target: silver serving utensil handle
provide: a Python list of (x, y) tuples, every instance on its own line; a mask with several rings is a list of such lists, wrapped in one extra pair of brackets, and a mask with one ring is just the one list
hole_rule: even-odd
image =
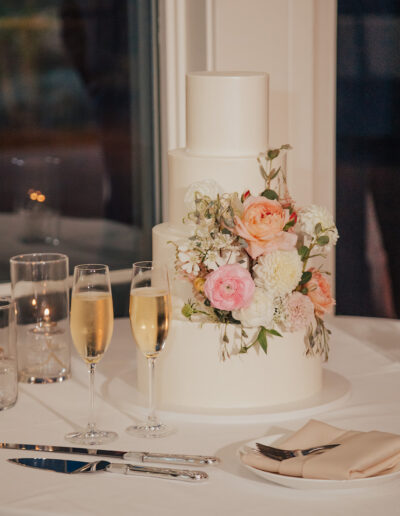
[(113, 473), (132, 475), (130, 474), (137, 475), (168, 479), (178, 480), (192, 482), (203, 481), (209, 478), (208, 477), (207, 473), (201, 471), (173, 469), (167, 468), (162, 468), (120, 463), (111, 463), (106, 467), (106, 471)]
[(146, 452), (136, 453), (138, 452), (128, 452), (123, 455), (123, 460), (137, 460), (139, 455), (141, 461), (145, 463), (149, 462), (166, 463), (172, 465), (190, 465), (197, 466), (214, 465), (220, 462), (219, 458), (212, 456), (195, 455), (175, 454), (169, 454)]

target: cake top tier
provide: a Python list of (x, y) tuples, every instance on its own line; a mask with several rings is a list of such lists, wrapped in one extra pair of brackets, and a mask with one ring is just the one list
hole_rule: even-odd
[(268, 124), (268, 75), (261, 72), (192, 72), (187, 75), (186, 80), (186, 148), (188, 152), (198, 155), (217, 156), (255, 156), (267, 148), (268, 136), (267, 132)]

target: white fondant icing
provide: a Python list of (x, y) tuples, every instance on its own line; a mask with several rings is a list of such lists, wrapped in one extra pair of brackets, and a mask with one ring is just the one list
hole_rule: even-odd
[[(169, 408), (177, 407), (206, 408), (239, 408), (275, 405), (301, 400), (311, 396), (322, 388), (321, 356), (305, 357), (304, 332), (285, 333), (283, 337), (268, 337), (268, 352), (267, 356), (257, 345), (250, 349), (247, 354), (236, 354), (223, 361), (220, 356), (221, 346), (221, 333), (224, 329), (222, 325), (208, 323), (202, 324), (173, 320), (168, 338), (163, 351), (158, 358), (157, 373), (157, 397), (160, 407)], [(139, 389), (145, 393), (147, 388), (147, 369), (144, 358), (139, 361), (138, 378)], [(228, 333), (231, 345), (235, 342), (236, 348), (240, 343), (239, 327), (229, 324)]]
[(187, 188), (194, 182), (212, 178), (227, 192), (237, 192), (241, 194), (249, 188), (253, 195), (259, 195), (265, 184), (261, 174), (256, 155), (249, 157), (233, 157), (223, 158), (204, 156), (192, 156), (184, 149), (177, 149), (168, 152), (169, 176), (169, 215), (168, 219), (170, 223), (182, 223), (183, 218), (187, 215), (186, 207), (183, 201)]
[(268, 75), (264, 73), (250, 72), (194, 72), (188, 74), (186, 80), (186, 100), (187, 118), (186, 147), (188, 152), (199, 155), (216, 156), (253, 156), (266, 149), (267, 143), (267, 123), (268, 119), (267, 106)]

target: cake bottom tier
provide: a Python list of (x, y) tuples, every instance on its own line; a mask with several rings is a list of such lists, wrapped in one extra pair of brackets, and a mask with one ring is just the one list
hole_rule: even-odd
[[(304, 332), (285, 333), (282, 337), (268, 337), (268, 351), (266, 355), (258, 344), (253, 347), (245, 354), (234, 354), (240, 343), (238, 327), (234, 325), (228, 325), (229, 346), (233, 349), (230, 358), (221, 360), (221, 334), (225, 327), (210, 323), (200, 324), (187, 321), (173, 320), (165, 347), (156, 362), (156, 390), (158, 407), (166, 409), (180, 408), (201, 409), (222, 409), (263, 407), (295, 402), (313, 396), (322, 389), (322, 365), (320, 356), (305, 356)], [(139, 352), (138, 361), (138, 387), (142, 393), (147, 394), (148, 378), (146, 360)]]

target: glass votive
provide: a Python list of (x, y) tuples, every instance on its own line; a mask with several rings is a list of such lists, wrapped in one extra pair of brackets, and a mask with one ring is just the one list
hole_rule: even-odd
[(6, 409), (11, 407), (16, 404), (18, 393), (17, 362), (15, 335), (15, 311), (13, 302), (7, 298), (0, 298), (0, 410)]
[(16, 256), (10, 259), (12, 296), (15, 303), (16, 313), (17, 346), (18, 358), (18, 377), (21, 382), (32, 383), (47, 383), (60, 382), (70, 377), (70, 340), (68, 320), (69, 312), (68, 256), (62, 254), (54, 253), (35, 253)]

